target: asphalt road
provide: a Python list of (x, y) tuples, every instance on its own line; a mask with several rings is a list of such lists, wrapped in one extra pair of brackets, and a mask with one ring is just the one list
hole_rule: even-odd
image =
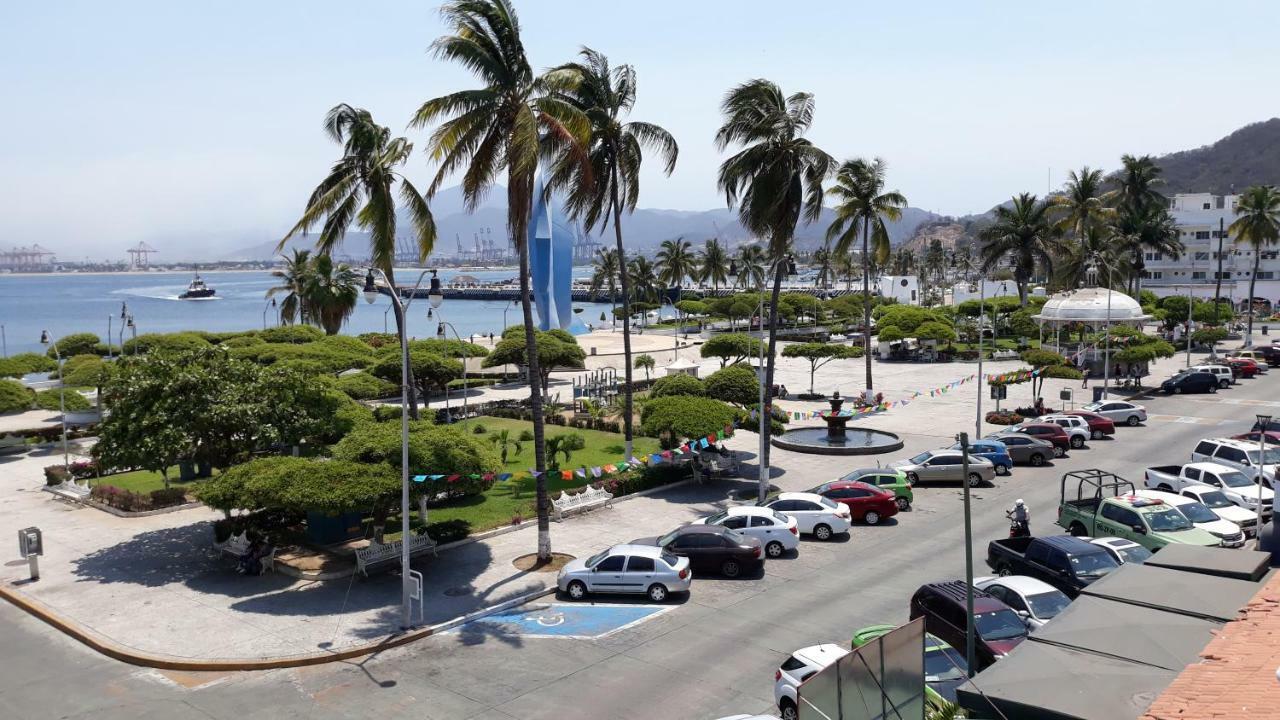
[[(907, 620), (909, 595), (923, 582), (964, 576), (961, 488), (933, 487), (917, 489), (915, 509), (880, 527), (856, 527), (849, 537), (829, 543), (805, 541), (798, 556), (769, 562), (764, 577), (741, 580), (696, 579), (692, 596), (675, 600), (671, 608), (600, 637), (610, 620), (595, 618), (585, 631), (547, 638), (537, 627), (567, 621), (557, 607), (545, 602), (530, 608), (528, 627), (479, 623), (359, 662), (273, 672), (187, 675), (135, 668), (100, 657), (9, 606), (0, 606), (0, 642), (5, 660), (0, 679), (0, 718), (43, 720), (47, 718), (143, 719), (412, 717), (417, 718), (685, 718), (707, 720), (734, 713), (771, 712), (773, 671), (792, 649), (821, 642), (848, 643), (853, 631), (869, 624)], [(1099, 466), (1139, 482), (1145, 465), (1185, 462), (1196, 439), (1247, 431), (1257, 411), (1276, 411), (1280, 398), (1280, 371), (1215, 395), (1143, 399), (1150, 412), (1166, 416), (1139, 428), (1120, 428), (1114, 440), (1097, 441), (1044, 469), (1017, 468), (1014, 475), (973, 493), (975, 573), (985, 574), (985, 543), (1008, 533), (1003, 511), (1019, 496), (1032, 507), (1032, 529), (1041, 534), (1063, 532), (1053, 524), (1063, 471)], [(904, 454), (939, 446), (950, 438), (908, 436)], [(1266, 401), (1262, 408), (1241, 401)]]

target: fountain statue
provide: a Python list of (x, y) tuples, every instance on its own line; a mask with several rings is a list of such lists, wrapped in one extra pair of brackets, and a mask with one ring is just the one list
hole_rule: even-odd
[(827, 439), (833, 442), (842, 442), (846, 440), (846, 424), (852, 419), (852, 414), (844, 414), (841, 409), (844, 401), (837, 389), (828, 401), (831, 409), (820, 414), (827, 424)]

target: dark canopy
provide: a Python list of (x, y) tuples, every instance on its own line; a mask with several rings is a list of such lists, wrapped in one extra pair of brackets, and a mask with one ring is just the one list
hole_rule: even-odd
[(1270, 555), (1264, 552), (1240, 549), (1227, 551), (1219, 548), (1209, 548), (1179, 544), (1169, 544), (1146, 561), (1147, 565), (1258, 582), (1269, 569)]
[(1171, 611), (1225, 622), (1236, 618), (1240, 610), (1260, 588), (1256, 583), (1222, 577), (1192, 573), (1155, 566), (1129, 563), (1083, 590), (1085, 595)]

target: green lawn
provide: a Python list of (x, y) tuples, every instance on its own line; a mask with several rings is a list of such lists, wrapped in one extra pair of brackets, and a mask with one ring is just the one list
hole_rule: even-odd
[[(111, 485), (122, 489), (144, 494), (149, 493), (153, 490), (164, 489), (163, 476), (158, 472), (142, 470), (128, 472), (91, 480), (92, 484)], [(182, 482), (178, 481), (179, 469), (176, 465), (169, 469), (170, 486), (174, 488), (194, 488), (200, 481)]]

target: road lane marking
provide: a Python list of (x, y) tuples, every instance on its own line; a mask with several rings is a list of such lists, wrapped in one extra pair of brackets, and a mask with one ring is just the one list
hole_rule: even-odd
[(1148, 421), (1179, 423), (1184, 424), (1209, 425), (1219, 425), (1228, 423), (1233, 421), (1228, 419), (1210, 418), (1194, 416), (1171, 415), (1161, 414), (1148, 414)]
[(446, 634), (459, 634), (469, 632), (486, 632), (530, 638), (599, 639), (643, 623), (673, 609), (674, 605), (659, 606), (628, 604), (574, 604), (552, 603), (512, 609), (479, 618), (449, 630)]

